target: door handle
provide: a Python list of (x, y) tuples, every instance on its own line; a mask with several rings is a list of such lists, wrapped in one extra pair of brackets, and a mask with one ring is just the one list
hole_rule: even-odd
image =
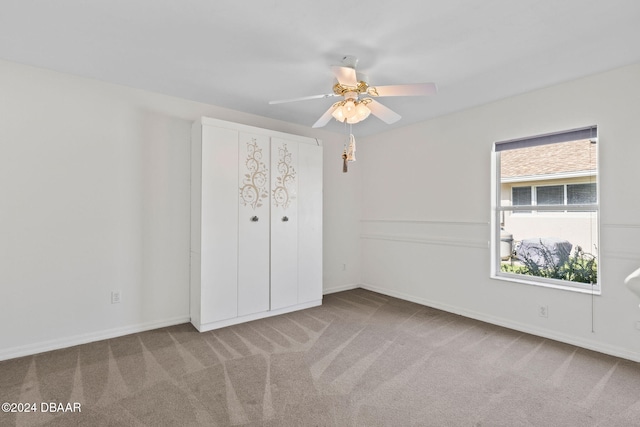
[(288, 222), (289, 220), (290, 219), (286, 216), (283, 216), (282, 219), (283, 222)]
[(255, 222), (256, 222), (260, 219), (256, 216), (254, 216), (250, 218), (250, 221)]

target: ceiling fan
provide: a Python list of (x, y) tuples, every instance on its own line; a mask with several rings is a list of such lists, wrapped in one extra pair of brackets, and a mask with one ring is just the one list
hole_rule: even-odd
[(357, 123), (367, 118), (371, 113), (386, 123), (391, 124), (400, 120), (401, 116), (372, 98), (391, 96), (424, 96), (437, 94), (437, 86), (433, 83), (407, 84), (401, 85), (373, 86), (369, 85), (367, 76), (356, 71), (358, 59), (352, 56), (344, 56), (342, 66), (333, 66), (331, 69), (338, 82), (333, 86), (333, 93), (280, 100), (270, 101), (269, 104), (276, 104), (314, 99), (319, 99), (339, 96), (344, 99), (335, 103), (314, 123), (313, 128), (324, 127), (332, 117), (339, 121), (352, 124)]

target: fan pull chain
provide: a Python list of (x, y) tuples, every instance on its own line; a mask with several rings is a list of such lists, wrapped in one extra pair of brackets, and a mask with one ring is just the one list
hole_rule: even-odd
[(343, 173), (347, 173), (348, 171), (347, 155), (347, 151), (345, 150), (344, 150), (342, 155), (343, 163)]
[(354, 162), (356, 161), (355, 155), (356, 149), (356, 145), (355, 138), (353, 134), (350, 134), (349, 143), (347, 154), (347, 161)]
[[(347, 154), (348, 146), (348, 139), (346, 139), (344, 145), (342, 156), (341, 156), (343, 160), (343, 167), (342, 172), (347, 174), (348, 170), (348, 162), (347, 164), (348, 158), (348, 152)], [(346, 120), (344, 122), (345, 134), (347, 130), (347, 125)]]
[[(352, 125), (350, 125), (349, 133), (349, 137), (345, 141), (342, 157), (343, 161), (343, 173), (348, 172), (348, 162), (355, 162), (356, 160), (355, 156), (356, 148), (356, 143), (355, 138), (352, 132)], [(345, 131), (346, 129), (346, 122), (345, 124)]]

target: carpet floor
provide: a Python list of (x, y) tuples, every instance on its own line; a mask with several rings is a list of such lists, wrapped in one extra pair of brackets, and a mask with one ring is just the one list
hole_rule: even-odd
[[(22, 403), (22, 412), (0, 412), (1, 426), (339, 426), (640, 426), (640, 364), (485, 323), (360, 289), (327, 295), (319, 307), (203, 333), (185, 324), (0, 362), (0, 402)], [(35, 404), (35, 412), (24, 412), (26, 404)]]

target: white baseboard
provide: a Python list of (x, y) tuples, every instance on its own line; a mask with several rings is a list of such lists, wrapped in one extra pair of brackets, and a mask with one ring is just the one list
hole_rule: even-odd
[(270, 311), (261, 312), (243, 316), (212, 322), (204, 323), (199, 325), (195, 324), (194, 325), (199, 332), (204, 332), (225, 327), (247, 322), (279, 315), (301, 310), (322, 305), (322, 299), (319, 299), (305, 303)]
[(175, 318), (145, 323), (84, 334), (77, 335), (33, 344), (5, 349), (0, 349), (0, 361), (11, 359), (74, 346), (103, 340), (146, 331), (190, 322), (190, 316), (183, 316)]
[(378, 293), (416, 303), (473, 319), (518, 331), (565, 343), (609, 355), (622, 358), (636, 362), (640, 362), (640, 355), (636, 353), (620, 347), (613, 346), (568, 335), (509, 320), (488, 315), (484, 313), (476, 312), (414, 296), (395, 291), (366, 284), (362, 284), (358, 287)]
[(325, 295), (333, 293), (356, 289), (362, 287), (361, 285), (357, 284), (348, 284), (344, 285), (341, 285), (323, 289), (323, 295)]

